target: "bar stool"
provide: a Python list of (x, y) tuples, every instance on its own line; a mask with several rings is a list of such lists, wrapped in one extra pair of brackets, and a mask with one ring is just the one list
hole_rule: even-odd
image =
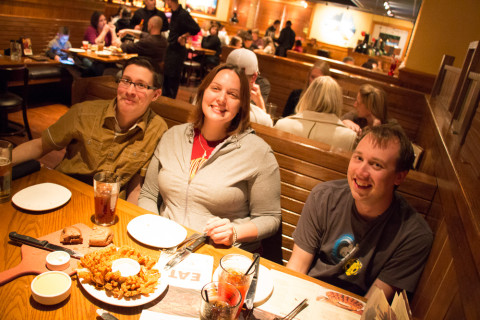
[[(26, 100), (28, 92), (28, 82), (29, 72), (25, 65), (20, 67), (0, 68), (0, 136), (10, 136), (22, 134), (22, 135), (26, 132), (29, 140), (31, 140), (32, 136), (28, 122), (27, 115), (27, 102)], [(18, 96), (18, 95), (8, 91), (8, 81), (23, 81), (22, 97)], [(8, 120), (8, 114), (18, 111), (22, 109), (24, 125)]]

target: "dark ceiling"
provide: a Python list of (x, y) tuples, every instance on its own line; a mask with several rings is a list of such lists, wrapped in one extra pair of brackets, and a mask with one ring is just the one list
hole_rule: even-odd
[[(359, 10), (379, 15), (386, 15), (386, 11), (384, 7), (384, 0), (335, 0), (329, 1), (311, 0), (307, 0), (309, 1), (319, 3), (333, 3), (346, 6), (353, 7), (357, 8)], [(388, 0), (390, 6), (395, 18), (403, 19), (406, 20), (415, 21), (419, 11), (421, 4), (422, 0)]]

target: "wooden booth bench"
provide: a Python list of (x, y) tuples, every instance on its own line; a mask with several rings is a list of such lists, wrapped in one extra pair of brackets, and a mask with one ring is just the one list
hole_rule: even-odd
[[(426, 102), (423, 93), (409, 89), (404, 88), (385, 82), (350, 73), (346, 71), (330, 68), (331, 75), (338, 83), (341, 87), (343, 92), (344, 109), (343, 114), (354, 109), (353, 105), (356, 99), (358, 91), (361, 85), (365, 84), (369, 84), (382, 89), (387, 93), (388, 117), (397, 120), (411, 140), (418, 144), (417, 139), (417, 134), (422, 123), (423, 111), (426, 106)], [(278, 105), (277, 112), (277, 116), (281, 116), (288, 97), (293, 90), (297, 89), (304, 88), (311, 68), (313, 64), (288, 58), (257, 53), (258, 62), (261, 75), (270, 81), (271, 89), (268, 101)], [(222, 60), (225, 61), (227, 56), (235, 48), (227, 46), (222, 47)]]
[(384, 82), (390, 84), (401, 86), (401, 82), (397, 77), (389, 76), (385, 73), (379, 72), (364, 68), (358, 65), (352, 65), (344, 63), (341, 61), (307, 53), (302, 53), (288, 49), (287, 53), (287, 57), (296, 60), (311, 63), (313, 64), (318, 61), (324, 61), (328, 63), (332, 69), (334, 69), (347, 72), (351, 74), (358, 75), (367, 78)]

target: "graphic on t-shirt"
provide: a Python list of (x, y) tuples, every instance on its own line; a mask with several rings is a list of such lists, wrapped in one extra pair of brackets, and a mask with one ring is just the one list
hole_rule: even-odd
[(362, 267), (362, 264), (359, 259), (351, 259), (347, 261), (347, 262), (344, 266), (345, 274), (348, 276), (356, 275)]
[(336, 263), (338, 263), (350, 253), (353, 249), (355, 244), (355, 240), (353, 235), (351, 234), (344, 234), (337, 239), (332, 250), (332, 257)]

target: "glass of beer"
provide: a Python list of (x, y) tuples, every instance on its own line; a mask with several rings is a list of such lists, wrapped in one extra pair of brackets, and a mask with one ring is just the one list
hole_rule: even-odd
[(9, 142), (4, 140), (0, 140), (0, 203), (7, 202), (9, 198), (11, 190), (12, 165), (12, 151), (13, 145)]
[(94, 192), (95, 208), (94, 223), (104, 226), (108, 226), (114, 224), (116, 221), (116, 206), (120, 188), (120, 177), (113, 172), (106, 171), (100, 172), (94, 175)]
[(104, 48), (105, 42), (103, 41), (98, 43), (97, 42), (98, 49), (97, 47), (97, 51), (101, 51), (100, 52), (104, 50)]
[(238, 289), (233, 285), (229, 283), (212, 282), (205, 285), (202, 289), (201, 294), (202, 298), (200, 310), (200, 319), (205, 320), (231, 320), (235, 319), (240, 308), (240, 304), (242, 297)]
[(228, 254), (221, 258), (220, 263), (220, 267), (219, 282), (224, 283), (229, 283), (233, 285), (238, 289), (241, 294), (241, 298), (240, 307), (238, 311), (237, 316), (238, 317), (241, 311), (241, 307), (244, 301), (246, 294), (248, 290), (255, 270), (252, 266), (246, 275), (246, 273), (249, 268), (252, 264), (252, 260), (246, 256), (238, 254)]

